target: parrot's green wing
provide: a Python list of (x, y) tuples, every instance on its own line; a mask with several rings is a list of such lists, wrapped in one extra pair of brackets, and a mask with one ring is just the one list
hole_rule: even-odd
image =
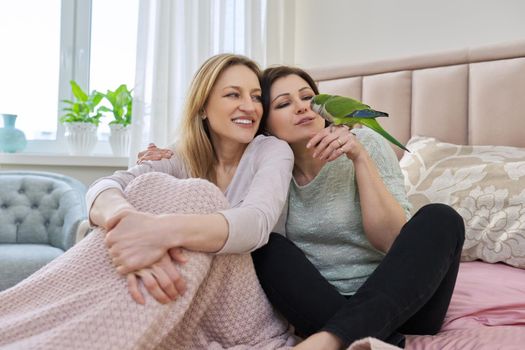
[(402, 149), (408, 151), (406, 152), (410, 152), (409, 150), (398, 141), (391, 135), (382, 128), (378, 122), (374, 119), (360, 119), (358, 123), (368, 127), (373, 130), (375, 131), (384, 137), (389, 141)]
[(324, 105), (325, 109), (329, 114), (335, 118), (340, 118), (349, 117), (350, 115), (358, 110), (369, 109), (370, 107), (364, 104), (359, 101), (344, 97), (340, 96), (333, 96), (326, 101)]

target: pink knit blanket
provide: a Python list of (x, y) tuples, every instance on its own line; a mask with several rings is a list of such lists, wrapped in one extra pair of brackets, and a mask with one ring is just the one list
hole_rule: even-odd
[[(250, 255), (214, 255), (187, 251), (188, 263), (176, 266), (187, 281), (187, 292), (176, 301), (163, 305), (158, 303), (143, 289), (146, 305), (136, 304), (129, 295), (125, 278), (116, 273), (103, 242), (104, 232), (98, 228), (70, 250), (22, 282), (0, 294), (0, 349), (261, 349), (287, 349), (296, 342), (288, 324), (272, 308), (258, 282)], [(228, 203), (218, 188), (204, 180), (194, 179), (180, 180), (161, 173), (148, 173), (134, 180), (126, 189), (126, 197), (139, 210), (154, 213), (211, 213), (227, 207)], [(383, 349), (384, 343), (364, 340), (351, 349)]]

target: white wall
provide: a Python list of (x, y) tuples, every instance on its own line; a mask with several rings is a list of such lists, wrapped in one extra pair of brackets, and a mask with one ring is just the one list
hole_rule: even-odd
[(295, 0), (295, 45), (294, 63), (303, 68), (371, 61), (389, 58), (490, 44), (521, 39), (525, 39), (525, 1), (520, 0), (332, 0)]

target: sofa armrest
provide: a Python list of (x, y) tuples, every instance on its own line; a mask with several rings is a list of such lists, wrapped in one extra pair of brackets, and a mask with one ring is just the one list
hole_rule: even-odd
[(91, 231), (91, 227), (88, 220), (84, 220), (80, 222), (77, 228), (75, 242), (75, 244), (79, 242), (85, 237), (86, 237), (89, 232)]

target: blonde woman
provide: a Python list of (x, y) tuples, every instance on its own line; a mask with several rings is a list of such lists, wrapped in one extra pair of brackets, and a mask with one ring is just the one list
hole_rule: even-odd
[[(262, 117), (261, 91), (259, 80), (260, 72), (256, 63), (242, 56), (226, 54), (212, 57), (205, 63), (197, 74), (190, 88), (183, 117), (180, 135), (173, 157), (156, 162), (145, 162), (128, 170), (100, 180), (92, 185), (87, 194), (87, 199), (91, 222), (108, 230), (106, 241), (118, 272), (124, 275), (157, 264), (159, 273), (142, 271), (128, 276), (131, 294), (137, 302), (144, 303), (138, 289), (135, 275), (148, 280), (147, 289), (160, 303), (174, 300), (184, 289), (184, 283), (172, 267), (167, 252), (171, 249), (172, 256), (182, 259), (175, 248), (183, 248), (194, 251), (218, 253), (248, 253), (264, 245), (277, 223), (286, 199), (293, 163), (293, 155), (287, 143), (276, 138), (256, 134)], [(206, 179), (218, 186), (232, 205), (230, 209), (207, 215), (154, 215), (138, 212), (124, 198), (122, 191), (131, 180), (142, 174), (154, 171), (164, 172), (181, 179), (189, 177)], [(155, 234), (148, 234), (154, 226)]]

